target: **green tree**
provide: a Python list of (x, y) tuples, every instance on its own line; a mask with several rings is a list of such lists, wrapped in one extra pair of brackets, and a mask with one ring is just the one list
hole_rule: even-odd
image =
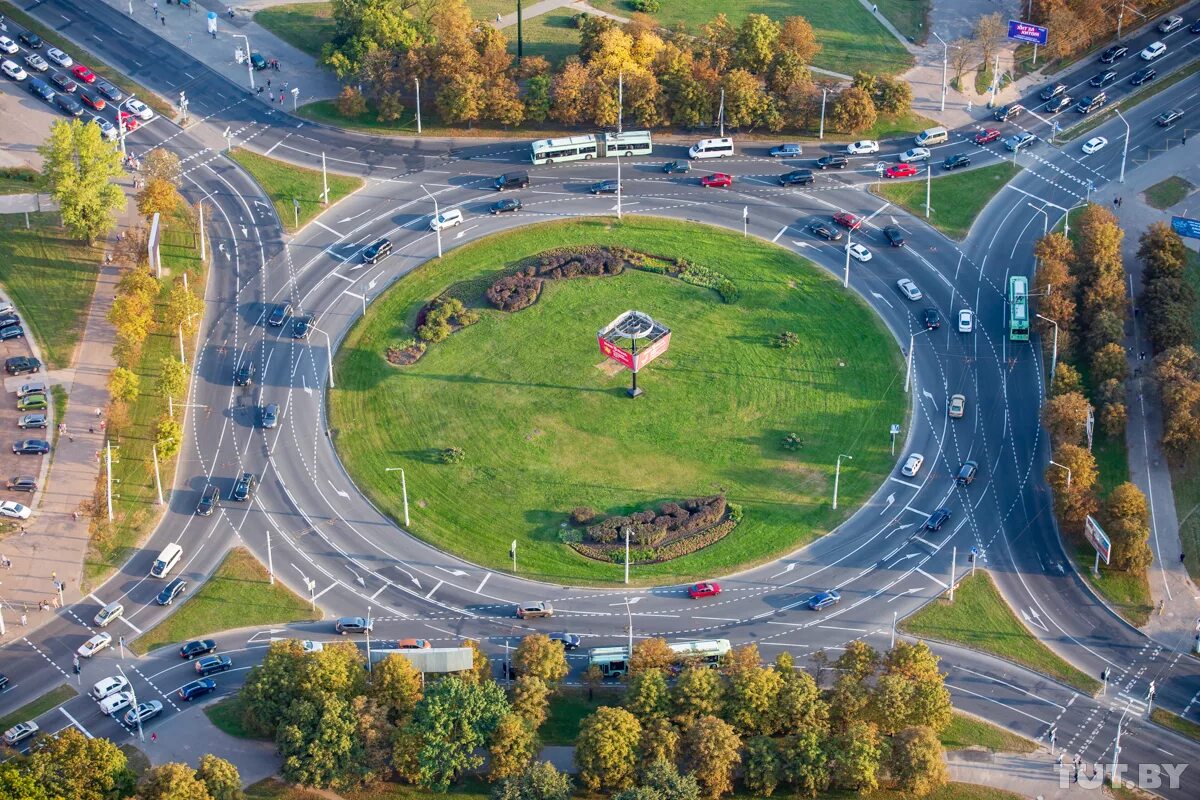
[(1042, 408), (1042, 422), (1050, 436), (1050, 440), (1054, 446), (1066, 444), (1078, 444), (1083, 441), (1086, 431), (1086, 421), (1091, 406), (1086, 397), (1079, 393), (1073, 392), (1055, 395), (1047, 399)]
[(1054, 380), (1050, 387), (1050, 395), (1057, 395), (1072, 392), (1083, 393), (1082, 377), (1076, 368), (1068, 363), (1058, 363)]
[(1107, 436), (1114, 437), (1123, 436), (1127, 421), (1127, 409), (1124, 403), (1109, 403), (1102, 406), (1097, 417), (1100, 426)]
[(757, 75), (764, 74), (774, 58), (781, 33), (780, 25), (764, 14), (752, 13), (746, 15), (738, 31), (735, 45), (736, 53), (735, 62), (741, 67)]
[(527, 120), (536, 123), (542, 123), (549, 117), (551, 106), (551, 95), (552, 77), (548, 74), (541, 74), (530, 77), (525, 84), (524, 102)]
[(603, 39), (609, 32), (617, 30), (617, 22), (610, 18), (592, 14), (587, 14), (581, 21), (579, 28), (579, 57), (585, 62), (589, 61), (601, 48)]
[(357, 771), (360, 767), (358, 756), (357, 720), (352, 706), (345, 697), (328, 693), (318, 703), (306, 697), (294, 701), (288, 706), (275, 738), (278, 751), (282, 759), (281, 775), (289, 782), (320, 788), (336, 788), (354, 785), (357, 781)]
[(391, 654), (374, 664), (368, 680), (366, 690), (368, 696), (375, 700), (384, 711), (389, 723), (394, 726), (399, 725), (410, 718), (422, 695), (422, 675), (408, 659), (398, 654)]
[(569, 775), (558, 772), (550, 762), (535, 762), (519, 775), (502, 782), (493, 793), (492, 800), (570, 800), (574, 791), (573, 783)]
[(182, 427), (177, 420), (169, 416), (164, 416), (159, 419), (155, 429), (155, 445), (159, 458), (169, 459), (177, 453), (182, 443)]
[(697, 718), (684, 729), (680, 744), (680, 757), (685, 767), (696, 779), (706, 797), (715, 799), (732, 791), (734, 771), (741, 760), (741, 740), (732, 726), (715, 716), (705, 715)]
[(1163, 276), (1147, 283), (1142, 297), (1141, 306), (1145, 314), (1154, 351), (1161, 352), (1179, 345), (1189, 344), (1197, 340), (1197, 329), (1193, 320), (1197, 303), (1197, 292), (1183, 277)]
[(203, 299), (184, 286), (182, 282), (177, 282), (172, 288), (168, 296), (167, 303), (162, 319), (169, 328), (174, 329), (182, 326), (186, 334), (194, 331), (198, 322), (202, 317), (205, 309)]
[(243, 800), (245, 796), (241, 787), (241, 777), (235, 765), (228, 761), (212, 754), (203, 754), (196, 770), (196, 777), (204, 784), (213, 800)]
[(849, 133), (857, 133), (872, 127), (877, 119), (877, 111), (872, 97), (861, 89), (852, 86), (841, 91), (834, 102), (830, 118), (833, 127), (837, 130)]
[(830, 761), (824, 734), (813, 728), (808, 728), (785, 739), (781, 747), (781, 756), (784, 774), (790, 786), (803, 796), (814, 797), (828, 787), (831, 779)]
[(24, 760), (10, 759), (0, 764), (0, 797), (24, 800), (60, 800), (60, 797), (52, 797), (47, 786), (40, 782), (38, 778), (30, 772)]
[(913, 645), (903, 642), (899, 642), (884, 658), (882, 672), (872, 691), (872, 715), (883, 734), (894, 735), (904, 728), (916, 725), (929, 727), (940, 732), (950, 723), (953, 711), (949, 693), (944, 684), (944, 677), (938, 670), (939, 659), (931, 653), (924, 643)]
[(1137, 255), (1143, 266), (1143, 281), (1148, 284), (1160, 278), (1169, 277), (1179, 278), (1184, 274), (1187, 258), (1187, 249), (1181, 238), (1168, 223), (1160, 221), (1152, 223), (1140, 237)]
[(665, 717), (670, 711), (670, 694), (663, 670), (656, 668), (648, 668), (633, 674), (629, 681), (629, 687), (625, 697), (625, 707), (643, 722), (655, 717)]
[(104, 139), (98, 126), (75, 119), (68, 121), (53, 122), (47, 142), (38, 148), (43, 160), (42, 178), (52, 197), (58, 203), (62, 222), (77, 237), (93, 242), (116, 226), (116, 214), (125, 208), (125, 195), (117, 181), (122, 176), (121, 157), (114, 145)]
[(685, 723), (697, 717), (719, 713), (722, 704), (723, 690), (720, 676), (714, 671), (704, 666), (689, 666), (680, 673), (672, 690), (674, 716), (680, 723)]
[(336, 101), (337, 112), (345, 117), (356, 118), (365, 115), (367, 111), (367, 103), (361, 91), (356, 87), (347, 85), (342, 88)]
[(774, 669), (764, 668), (757, 665), (739, 670), (730, 675), (725, 695), (725, 718), (740, 731), (749, 734), (773, 734), (779, 717), (775, 714), (784, 680)]
[(160, 395), (164, 396), (178, 397), (186, 391), (189, 373), (185, 365), (172, 355), (160, 359), (160, 371), (157, 383), (157, 389)]
[(627, 788), (633, 784), (638, 760), (637, 750), (641, 732), (641, 727), (637, 719), (625, 709), (610, 707), (600, 707), (582, 721), (576, 743), (575, 758), (579, 780), (589, 791), (596, 792), (603, 790), (611, 792)]
[(138, 374), (128, 369), (118, 366), (110, 373), (108, 385), (109, 391), (113, 399), (128, 403), (135, 402), (140, 392), (140, 378)]
[(1128, 372), (1128, 366), (1124, 349), (1120, 344), (1111, 343), (1101, 348), (1092, 355), (1092, 370), (1093, 380), (1098, 383), (1110, 380), (1124, 381)]
[(339, 79), (346, 80), (356, 75), (362, 69), (364, 57), (375, 50), (404, 51), (414, 47), (422, 38), (422, 24), (408, 13), (414, 2), (397, 3), (392, 0), (332, 0), (331, 14), (335, 25), (333, 37), (323, 45), (321, 60), (334, 71)]
[(883, 747), (874, 724), (856, 721), (841, 733), (835, 733), (831, 741), (830, 752), (832, 764), (831, 782), (834, 787), (861, 792), (872, 792), (878, 785)]
[(637, 788), (628, 789), (615, 796), (612, 800), (700, 800), (701, 794), (700, 786), (692, 775), (680, 773), (673, 762), (668, 760), (660, 760), (651, 764), (639, 775)]
[(878, 76), (876, 84), (876, 105), (879, 113), (895, 117), (908, 113), (911, 109), (913, 94), (911, 86), (907, 81), (887, 76)]
[(1200, 444), (1200, 355), (1189, 345), (1178, 345), (1167, 350), (1155, 357), (1155, 376), (1162, 392), (1164, 416), (1163, 446), (1176, 458), (1192, 458)]
[(936, 732), (929, 727), (916, 726), (903, 729), (893, 740), (889, 762), (889, 771), (896, 781), (898, 787), (909, 797), (925, 797), (946, 785), (949, 779), (943, 755), (943, 748)]
[(554, 687), (566, 676), (569, 670), (566, 660), (564, 648), (560, 643), (552, 641), (544, 634), (536, 633), (523, 638), (513, 654), (513, 664), (519, 674), (540, 678), (547, 686)]
[(784, 652), (776, 659), (775, 668), (782, 680), (775, 710), (775, 729), (787, 733), (794, 733), (810, 730), (823, 734), (828, 728), (829, 710), (814, 679), (808, 672), (794, 667), (791, 654)]
[[(1086, 516), (1096, 511), (1097, 503), (1094, 490), (1099, 475), (1094, 456), (1085, 448), (1072, 444), (1066, 444), (1055, 450), (1054, 461), (1062, 466), (1048, 465), (1045, 475), (1054, 495), (1055, 510), (1060, 520), (1072, 526), (1081, 526)], [(1068, 487), (1068, 474), (1071, 478)]]
[(484, 761), (477, 751), (485, 746), (499, 722), (510, 710), (502, 689), (492, 681), (472, 683), (452, 675), (440, 680), (428, 688), (415, 710), (413, 723), (415, 730), (421, 734), (423, 743), (418, 756), (420, 782), (425, 787), (443, 791), (466, 771), (478, 768)]
[(880, 657), (878, 652), (862, 641), (856, 640), (848, 644), (842, 654), (835, 663), (835, 669), (842, 675), (859, 682), (864, 681), (875, 673), (880, 663)]
[(755, 796), (766, 797), (772, 796), (782, 779), (783, 771), (783, 763), (778, 744), (775, 740), (767, 736), (757, 736), (746, 742), (744, 781), (747, 787)]
[(24, 770), (44, 788), (51, 797), (69, 798), (73, 800), (105, 800), (127, 782), (128, 769), (126, 756), (115, 744), (106, 739), (87, 737), (76, 728), (69, 727), (52, 737), (43, 737), (36, 740), (24, 765)]
[(524, 718), (510, 712), (500, 719), (493, 733), (489, 750), (490, 755), (489, 780), (493, 782), (517, 777), (525, 773), (532, 763), (538, 751), (538, 744), (536, 735)]
[(1102, 524), (1112, 543), (1111, 566), (1116, 569), (1143, 573), (1153, 561), (1153, 554), (1148, 543), (1150, 531), (1149, 522), (1150, 518), (1149, 507), (1145, 496), (1138, 487), (1129, 482), (1124, 482), (1113, 489), (1105, 502)]
[(521, 717), (536, 731), (545, 721), (548, 714), (550, 689), (542, 679), (533, 675), (521, 674), (517, 679), (514, 687), (513, 708), (514, 713)]

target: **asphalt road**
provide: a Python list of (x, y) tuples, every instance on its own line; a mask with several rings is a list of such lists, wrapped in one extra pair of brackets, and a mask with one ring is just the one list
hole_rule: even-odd
[[(669, 145), (623, 164), (623, 210), (741, 228), (743, 207), (750, 208), (750, 232), (802, 254), (841, 277), (844, 251), (809, 234), (807, 224), (847, 210), (867, 219), (855, 237), (876, 255), (868, 265), (852, 264), (850, 284), (880, 315), (904, 351), (914, 343), (912, 422), (897, 456), (919, 450), (927, 461), (918, 478), (891, 477), (859, 513), (832, 534), (776, 562), (721, 580), (725, 591), (711, 600), (690, 601), (681, 585), (623, 591), (540, 585), (463, 562), (404, 534), (355, 490), (329, 442), (323, 400), (330, 352), (367, 302), (436, 252), (428, 190), (443, 209), (461, 208), (467, 222), (442, 236), (447, 249), (529, 222), (615, 212), (616, 198), (587, 194), (591, 182), (617, 177), (611, 160), (533, 167), (523, 212), (488, 216), (493, 176), (528, 161), (528, 144), (382, 140), (307, 124), (270, 109), (107, 6), (51, 0), (30, 11), (72, 36), (103, 32), (87, 45), (168, 97), (183, 88), (205, 124), (183, 131), (161, 118), (129, 135), (134, 153), (162, 145), (181, 155), (189, 197), (206, 201), (215, 261), (206, 294), (209, 310), (195, 358), (185, 448), (166, 515), (148, 544), (86, 603), (64, 610), (55, 622), (1, 651), (2, 671), (19, 677), (0, 699), (0, 709), (12, 709), (70, 675), (71, 652), (91, 634), (90, 618), (103, 603), (121, 599), (128, 615), (108, 630), (132, 638), (170, 611), (153, 603), (162, 581), (147, 578), (150, 562), (166, 542), (180, 542), (186, 554), (177, 572), (197, 585), (231, 545), (244, 544), (273, 564), (278, 577), (302, 594), (311, 593), (330, 616), (372, 613), (377, 635), (455, 641), (469, 635), (500, 651), (528, 631), (570, 629), (584, 636), (585, 647), (647, 636), (756, 642), (769, 658), (781, 647), (802, 655), (859, 639), (886, 648), (895, 616), (904, 617), (945, 590), (955, 552), (960, 572), (972, 547), (1040, 639), (1088, 672), (1114, 671), (1105, 697), (1094, 700), (990, 657), (940, 647), (956, 704), (1036, 738), (1069, 742), (1090, 761), (1111, 759), (1117, 719), (1143, 716), (1149, 680), (1158, 684), (1157, 702), (1176, 711), (1190, 709), (1200, 691), (1197, 664), (1143, 637), (1100, 605), (1072, 571), (1059, 543), (1041, 473), (1049, 453), (1037, 421), (1044, 371), (1038, 347), (1007, 341), (1004, 293), (1009, 274), (1030, 274), (1035, 237), (1120, 171), (1124, 125), (1115, 119), (1093, 132), (1111, 143), (1093, 156), (1042, 141), (1016, 158), (1025, 169), (986, 209), (961, 247), (864, 190), (909, 142), (886, 142), (880, 155), (852, 157), (851, 169), (822, 173), (812, 189), (782, 189), (776, 176), (835, 146), (780, 164), (755, 146), (710, 166), (735, 176), (730, 189), (702, 189), (696, 182), (711, 164), (699, 161), (689, 176), (665, 176), (658, 167), (685, 152)], [(366, 176), (369, 185), (289, 240), (255, 185), (218, 151), (226, 141), (311, 167), (326, 153), (331, 169)], [(1191, 77), (1126, 115), (1131, 125), (1129, 170), (1167, 145), (1174, 130), (1155, 127), (1151, 117), (1170, 105), (1195, 115), (1197, 81)], [(158, 696), (172, 713), (172, 691), (191, 677), (176, 655), (161, 652), (128, 665), (140, 699)], [(1122, 739), (1123, 755), (1197, 763), (1200, 747), (1146, 724)], [(250, 503), (225, 502), (212, 518), (192, 515), (200, 492), (210, 480), (227, 492), (242, 470), (260, 475), (260, 488)], [(77, 723), (93, 732), (118, 734), (84, 697), (46, 715), (46, 729)], [(217, 678), (227, 692), (274, 632), (221, 636), (238, 669)], [(264, 323), (267, 312), (283, 300), (316, 319), (316, 331), (303, 343)], [(1012, 157), (999, 143), (973, 145), (974, 130), (958, 130), (933, 156), (969, 152), (976, 166)], [(933, 306), (949, 324), (961, 307), (976, 312), (977, 332), (959, 335), (950, 324), (927, 334), (918, 315)], [(556, 619), (521, 622), (512, 616), (514, 602), (553, 600)], [(395, 242), (395, 254), (372, 268), (359, 264), (360, 249), (383, 234)], [(1159, 69), (1194, 57), (1200, 37), (1174, 37)], [(1025, 129), (1047, 138), (1052, 124), (1029, 112), (1000, 126), (1005, 135)], [(830, 588), (841, 591), (841, 605), (817, 615), (802, 606), (811, 593)], [(115, 670), (118, 654), (109, 652), (84, 665), (83, 687)], [(255, 361), (260, 376), (252, 387), (232, 387), (232, 374), (243, 358)], [(273, 432), (256, 427), (259, 406), (279, 402), (283, 421)], [(972, 487), (955, 487), (953, 476), (968, 457), (984, 466)], [(918, 530), (928, 513), (945, 505), (953, 517), (939, 533)], [(893, 222), (905, 229), (908, 247), (887, 249), (880, 228)], [(947, 419), (946, 398), (961, 391), (969, 398), (965, 419)], [(894, 287), (900, 277), (915, 279), (926, 298), (911, 304)], [(297, 635), (328, 636), (329, 622), (298, 628)]]

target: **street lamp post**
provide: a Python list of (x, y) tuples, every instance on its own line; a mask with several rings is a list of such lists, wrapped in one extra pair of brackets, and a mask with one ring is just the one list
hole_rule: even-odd
[(231, 38), (240, 38), (244, 40), (245, 44), (245, 54), (250, 86), (252, 93), (255, 89), (254, 71), (250, 56), (251, 50), (247, 35), (243, 34), (231, 34)]
[(948, 44), (935, 32), (931, 31), (932, 35), (942, 44), (944, 49), (942, 63), (943, 69), (942, 73), (941, 94), (940, 110), (944, 113), (947, 88)]
[(300, 574), (304, 582), (310, 593), (310, 601), (312, 610), (315, 614), (315, 581), (310, 579), (299, 567), (294, 564), (291, 564)]
[(325, 331), (314, 326), (313, 329), (325, 336), (327, 344), (328, 380), (330, 388), (335, 388), (334, 379), (334, 375), (332, 365), (332, 348), (330, 335)]
[(385, 468), (385, 472), (399, 471), (401, 476), (402, 488), (404, 518), (404, 522), (406, 529), (409, 525), (409, 509), (406, 488), (406, 479), (403, 467), (391, 467)]
[[(421, 187), (428, 197), (433, 201), (435, 208), (435, 216), (434, 214), (435, 225), (440, 215), (438, 204), (436, 199), (432, 194), (428, 192), (427, 188), (422, 185)], [(439, 259), (441, 258), (443, 253), (442, 248), (441, 229), (439, 225), (435, 230), (437, 239), (437, 255)]]
[(850, 273), (850, 266), (851, 252), (850, 250), (852, 234), (852, 230), (848, 230), (845, 251), (845, 262), (843, 288), (848, 288)]
[(1125, 723), (1125, 719), (1129, 711), (1128, 705), (1124, 711), (1118, 724), (1113, 749), (1113, 756), (1110, 770), (1111, 774), (1110, 777), (1114, 787), (1118, 784), (1117, 771), (1119, 760), (1119, 756), (1121, 749), (1120, 742)]
[(632, 530), (631, 526), (625, 526), (624, 531), (625, 542), (624, 579), (625, 584), (629, 584), (630, 558), (630, 538)]
[(1067, 489), (1069, 490), (1071, 485), (1072, 475), (1071, 469), (1050, 459), (1049, 464), (1059, 467), (1067, 471)]
[(822, 99), (820, 120), (819, 127), (819, 139), (823, 140), (823, 135), (825, 116), (826, 102), (828, 90), (827, 88), (822, 88)]
[(838, 491), (840, 479), (840, 465), (843, 458), (853, 460), (853, 456), (842, 454), (838, 454), (835, 470), (835, 483), (834, 487), (832, 508), (836, 510), (838, 506)]
[(926, 162), (925, 166), (926, 172), (926, 192), (925, 217), (928, 221), (930, 217), (931, 211), (931, 184), (932, 170), (930, 164)]
[(117, 122), (120, 148), (123, 158), (127, 156), (126, 143), (125, 145), (126, 127), (121, 115), (122, 111), (128, 103), (136, 98), (132, 94), (119, 104), (117, 108)]
[(140, 741), (145, 742), (144, 732), (142, 724), (141, 716), (138, 712), (138, 703), (135, 689), (132, 683), (128, 681), (127, 677), (120, 665), (115, 665), (122, 678), (125, 678), (131, 694), (131, 706), (137, 722), (138, 732)]
[(1056, 321), (1038, 313), (1038, 317), (1051, 323), (1054, 325), (1054, 330), (1052, 354), (1052, 361), (1050, 377), (1051, 384), (1053, 384), (1056, 370), (1057, 354), (1057, 345), (1059, 329), (1059, 325)]
[(1121, 113), (1118, 107), (1114, 106), (1114, 110), (1126, 128), (1126, 133), (1123, 147), (1122, 156), (1119, 179), (1120, 184), (1125, 182), (1125, 170), (1129, 143), (1131, 136), (1131, 129), (1128, 122)]
[(915, 337), (928, 332), (931, 328), (924, 329), (910, 334), (910, 344), (907, 355), (905, 386), (905, 393), (910, 391), (914, 357)]

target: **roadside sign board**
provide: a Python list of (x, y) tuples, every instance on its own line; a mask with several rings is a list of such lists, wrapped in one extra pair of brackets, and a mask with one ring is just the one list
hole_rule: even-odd
[(1092, 545), (1101, 559), (1107, 566), (1110, 562), (1111, 552), (1111, 541), (1093, 517), (1089, 515), (1085, 519), (1085, 536)]
[(1048, 28), (1016, 20), (1009, 20), (1008, 36), (1010, 40), (1026, 42), (1042, 46), (1046, 45), (1048, 38)]
[(1173, 216), (1171, 223), (1172, 227), (1176, 233), (1182, 237), (1200, 239), (1200, 219), (1196, 219), (1177, 216)]

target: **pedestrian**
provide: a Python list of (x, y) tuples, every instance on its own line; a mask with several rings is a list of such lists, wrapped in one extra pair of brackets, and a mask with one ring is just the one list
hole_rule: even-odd
[(873, 4), (872, 8), (872, 12), (873, 14), (877, 14), (878, 12), (878, 8), (877, 4)]
[(95, 410), (95, 414), (96, 418), (100, 418), (102, 415), (102, 411), (98, 406)]
[(267, 87), (268, 89), (271, 88), (272, 82), (270, 78), (268, 78), (267, 83)]
[(1183, 563), (1185, 560), (1185, 553), (1181, 553), (1179, 559), (1180, 563)]
[(160, 19), (162, 24), (165, 28), (166, 23), (166, 19), (165, 14), (160, 17)]
[(217, 36), (215, 28), (211, 30), (210, 31), (211, 36), (214, 40), (218, 37)]
[(282, 88), (284, 89), (282, 90), (287, 90), (289, 87), (289, 82), (287, 82), (285, 81)]
[(52, 580), (56, 585), (57, 583), (57, 575), (56, 571), (52, 571)]
[(1165, 604), (1165, 600), (1161, 598), (1158, 604), (1157, 615), (1161, 616), (1164, 610)]
[(27, 626), (27, 615), (23, 612), (20, 617), (20, 623), (22, 627)]
[(25, 526), (21, 526), (20, 531), (20, 536), (24, 536), (26, 532), (26, 530)]
[(1119, 197), (1115, 196), (1114, 196), (1113, 200), (1114, 206), (1115, 206), (1119, 207), (1120, 201), (1119, 202)]
[(157, 741), (157, 736), (156, 732), (152, 732), (150, 738), (151, 742), (156, 743)]
[(284, 93), (285, 92), (281, 91), (279, 97), (279, 103), (282, 105), (284, 102)]

